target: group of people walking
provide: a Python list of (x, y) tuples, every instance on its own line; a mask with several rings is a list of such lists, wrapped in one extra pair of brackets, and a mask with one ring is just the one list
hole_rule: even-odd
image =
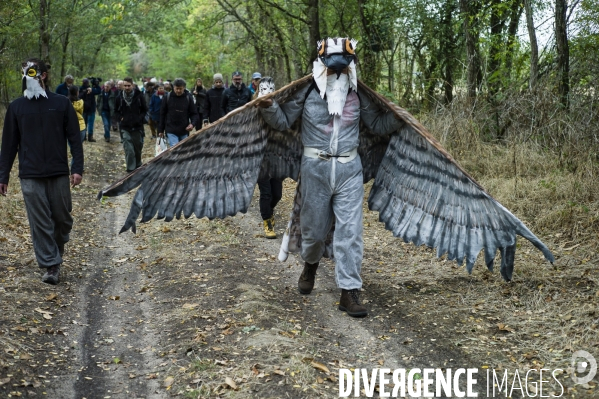
[[(109, 143), (112, 124), (115, 120), (123, 145), (128, 173), (140, 167), (145, 123), (149, 124), (153, 136), (166, 136), (172, 146), (186, 138), (193, 129), (200, 129), (207, 123), (213, 123), (228, 113), (248, 103), (257, 90), (261, 75), (255, 72), (250, 88), (244, 85), (242, 73), (232, 73), (232, 85), (225, 90), (221, 73), (213, 75), (213, 86), (207, 91), (198, 79), (192, 91), (187, 90), (185, 81), (179, 78), (168, 84), (146, 84), (142, 91), (130, 77), (123, 79), (116, 91), (108, 83), (101, 89), (98, 77), (84, 80), (81, 88), (72, 88), (73, 77), (67, 76), (54, 94), (48, 87), (48, 68), (42, 59), (29, 59), (22, 63), (22, 77), (24, 96), (12, 102), (6, 111), (0, 155), (0, 195), (7, 195), (10, 172), (15, 158), (19, 154), (19, 175), (31, 231), (33, 246), (39, 266), (46, 271), (41, 281), (57, 285), (65, 248), (73, 224), (70, 188), (81, 183), (83, 171), (83, 139), (93, 143), (93, 125), (96, 111), (103, 117), (105, 140)], [(358, 301), (362, 281), (360, 275), (363, 249), (362, 228), (363, 176), (358, 150), (360, 122), (380, 135), (388, 135), (399, 129), (404, 122), (364, 97), (358, 96), (355, 63), (355, 40), (347, 38), (329, 38), (317, 43), (319, 57), (314, 62), (313, 81), (294, 94), (287, 103), (279, 104), (270, 97), (256, 102), (263, 120), (273, 129), (283, 132), (301, 117), (301, 132), (304, 149), (301, 167), (303, 201), (300, 224), (302, 235), (301, 257), (306, 263), (298, 281), (298, 291), (306, 296), (312, 292), (318, 267), (325, 250), (325, 240), (334, 219), (336, 224), (333, 244), (336, 282), (342, 292), (338, 308), (353, 317), (367, 316), (367, 309)], [(260, 207), (266, 237), (275, 239), (273, 211), (282, 194), (282, 181), (268, 177), (258, 182), (260, 193)], [(70, 146), (73, 159), (69, 169), (66, 143)]]
[[(197, 78), (192, 88), (188, 89), (186, 81), (181, 78), (163, 82), (151, 78), (139, 88), (130, 77), (117, 82), (107, 81), (101, 86), (98, 78), (85, 78), (80, 87), (73, 86), (74, 78), (70, 75), (65, 76), (63, 83), (57, 87), (56, 92), (68, 96), (77, 112), (82, 141), (95, 142), (94, 131), (95, 111), (101, 116), (104, 128), (104, 138), (107, 143), (111, 140), (111, 130), (119, 130), (125, 156), (126, 170), (129, 173), (141, 166), (145, 133), (144, 124), (148, 125), (152, 138), (163, 137), (168, 141), (169, 146), (173, 146), (188, 137), (194, 129), (199, 130), (206, 125), (215, 122), (228, 113), (246, 104), (256, 96), (262, 75), (258, 72), (253, 73), (249, 87), (243, 83), (242, 72), (236, 71), (231, 74), (232, 84), (225, 89), (222, 73), (214, 73), (212, 86), (206, 89), (201, 78)], [(260, 192), (260, 207), (265, 237), (273, 239), (276, 235), (274, 228), (274, 209), (282, 196), (282, 181), (268, 178), (257, 182)]]
[[(192, 90), (188, 91), (185, 79), (177, 78), (170, 82), (147, 81), (140, 89), (129, 76), (119, 81), (102, 82), (100, 78), (84, 78), (80, 87), (74, 85), (74, 77), (68, 74), (54, 92), (50, 91), (48, 69), (42, 60), (32, 59), (23, 62), (24, 97), (11, 103), (5, 120), (0, 163), (0, 195), (7, 195), (9, 173), (16, 154), (25, 155), (20, 149), (24, 144), (20, 132), (23, 126), (42, 131), (48, 130), (43, 126), (54, 126), (58, 136), (54, 138), (52, 149), (35, 139), (28, 144), (27, 159), (20, 159), (20, 179), (31, 227), (35, 253), (40, 267), (47, 270), (41, 281), (52, 284), (58, 284), (65, 242), (68, 242), (73, 221), (70, 215), (72, 206), (69, 185), (76, 186), (83, 180), (83, 141), (94, 142), (94, 126), (96, 112), (101, 116), (104, 128), (104, 140), (111, 142), (111, 131), (119, 131), (124, 151), (127, 172), (131, 172), (142, 165), (142, 154), (145, 132), (144, 125), (148, 124), (153, 137), (166, 137), (171, 147), (186, 138), (194, 128), (198, 130), (207, 124), (215, 122), (227, 113), (248, 103), (258, 88), (261, 73), (254, 73), (249, 88), (242, 81), (241, 72), (232, 73), (233, 84), (225, 90), (222, 74), (214, 74), (212, 87), (206, 90), (201, 79), (197, 79)], [(265, 221), (267, 237), (275, 239), (273, 209), (281, 197), (282, 185), (280, 181), (272, 187), (266, 182), (260, 182), (261, 198), (261, 212)], [(50, 113), (42, 113), (39, 118), (30, 118), (29, 108), (34, 107), (39, 96), (46, 98)], [(70, 177), (66, 151), (67, 143), (71, 150)], [(42, 159), (46, 162), (33, 162)]]

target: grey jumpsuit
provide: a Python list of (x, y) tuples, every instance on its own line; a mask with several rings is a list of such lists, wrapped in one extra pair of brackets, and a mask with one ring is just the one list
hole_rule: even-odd
[[(301, 191), (303, 202), (300, 215), (302, 239), (301, 256), (307, 263), (317, 263), (321, 258), (325, 250), (325, 240), (335, 218), (336, 223), (333, 246), (334, 257), (336, 262), (335, 275), (337, 287), (348, 290), (361, 288), (362, 282), (360, 275), (363, 255), (363, 235), (362, 207), (364, 192), (362, 165), (359, 155), (345, 164), (343, 158), (332, 158), (325, 160), (304, 155), (301, 162)], [(353, 89), (348, 95), (342, 115), (329, 115), (327, 103), (314, 88), (306, 97), (309, 86), (297, 93), (282, 106), (275, 102), (268, 108), (262, 108), (261, 112), (266, 122), (275, 129), (282, 131), (289, 128), (298, 117), (302, 116), (301, 132), (303, 145), (335, 155), (346, 153), (356, 149), (359, 144), (359, 123), (361, 119), (367, 127), (375, 133), (385, 135), (396, 131), (404, 122), (395, 118), (391, 112), (387, 112), (368, 100), (365, 95), (359, 97)]]

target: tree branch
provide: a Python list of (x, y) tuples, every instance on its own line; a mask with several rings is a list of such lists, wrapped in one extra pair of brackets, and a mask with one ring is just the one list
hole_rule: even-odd
[(277, 9), (286, 15), (292, 18), (302, 22), (306, 24), (306, 25), (310, 25), (308, 21), (305, 19), (299, 16), (294, 15), (289, 12), (285, 9), (275, 3), (272, 2), (268, 0), (261, 0), (265, 3)]

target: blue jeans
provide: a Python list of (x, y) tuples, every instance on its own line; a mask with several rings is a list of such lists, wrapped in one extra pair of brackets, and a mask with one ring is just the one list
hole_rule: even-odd
[(101, 114), (102, 119), (104, 128), (104, 138), (106, 139), (110, 139), (111, 118), (110, 113), (109, 111), (102, 111)]
[(172, 133), (166, 133), (168, 139), (169, 147), (171, 147), (175, 145), (180, 141), (181, 141), (189, 136), (189, 134), (187, 133), (183, 135), (176, 135)]
[(90, 112), (92, 113), (83, 113), (83, 117), (85, 121), (87, 126), (88, 138), (89, 139), (93, 138), (93, 131), (95, 119), (95, 112)]

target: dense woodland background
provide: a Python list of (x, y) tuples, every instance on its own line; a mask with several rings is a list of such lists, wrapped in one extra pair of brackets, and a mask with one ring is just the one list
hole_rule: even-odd
[(190, 83), (198, 76), (209, 84), (217, 71), (228, 77), (233, 70), (242, 70), (246, 77), (255, 70), (274, 77), (278, 87), (310, 73), (317, 39), (328, 36), (349, 36), (359, 40), (358, 50), (360, 79), (419, 117), (462, 164), (536, 228), (567, 228), (570, 234), (599, 230), (596, 181), (599, 161), (597, 128), (599, 103), (596, 88), (599, 76), (599, 0), (290, 0), (163, 0), (147, 1), (125, 0), (3, 0), (0, 4), (0, 100), (4, 105), (20, 94), (20, 61), (29, 56), (38, 56), (50, 62), (54, 88), (67, 73), (75, 76), (77, 85), (83, 77), (121, 78), (128, 75), (135, 77), (186, 78)]

